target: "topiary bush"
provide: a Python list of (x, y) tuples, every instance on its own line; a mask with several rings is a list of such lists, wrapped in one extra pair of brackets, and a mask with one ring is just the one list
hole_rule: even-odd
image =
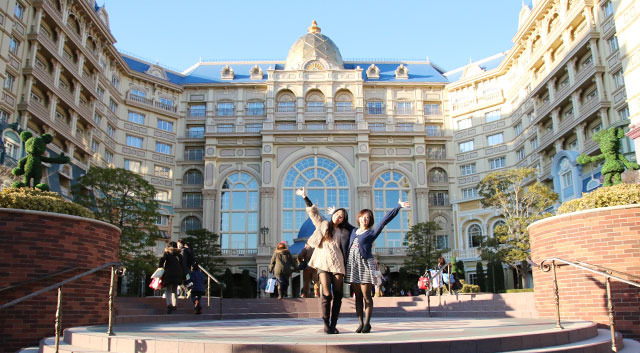
[(463, 293), (479, 293), (480, 291), (480, 287), (479, 285), (469, 284), (462, 282), (462, 285), (463, 283), (461, 290), (458, 292)]
[(93, 214), (89, 209), (77, 204), (66, 200), (61, 196), (55, 192), (43, 191), (37, 189), (27, 188), (7, 188), (0, 191), (0, 208), (6, 208), (32, 210), (49, 212), (65, 214), (89, 218), (94, 218)]
[(640, 203), (640, 184), (617, 184), (617, 185), (606, 187), (602, 187), (584, 195), (580, 198), (568, 201), (562, 204), (558, 209), (557, 214), (563, 214), (582, 210), (614, 206), (634, 204)]

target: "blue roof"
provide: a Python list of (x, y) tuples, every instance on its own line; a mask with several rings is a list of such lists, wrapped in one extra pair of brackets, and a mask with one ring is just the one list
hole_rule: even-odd
[[(363, 81), (374, 82), (438, 82), (447, 83), (449, 82), (442, 72), (429, 63), (425, 62), (402, 62), (348, 62), (344, 64), (345, 69), (356, 69), (358, 66), (363, 70), (362, 75)], [(366, 72), (372, 63), (380, 70), (379, 79), (368, 79), (366, 73)], [(396, 79), (395, 74), (396, 69), (400, 66), (402, 64), (408, 69), (408, 79)]]
[[(284, 70), (284, 62), (267, 61), (265, 62), (205, 62), (196, 64), (183, 74), (165, 70), (168, 80), (172, 83), (179, 85), (202, 83), (233, 83), (266, 82), (268, 68), (279, 70)], [(348, 70), (355, 70), (358, 66), (363, 70), (362, 75), (363, 80), (369, 82), (431, 82), (448, 83), (449, 81), (438, 68), (426, 62), (374, 62), (364, 62), (346, 62), (343, 67)], [(145, 74), (151, 65), (141, 60), (129, 56), (121, 55), (131, 70)], [(371, 64), (375, 64), (380, 69), (380, 79), (367, 79), (366, 70)], [(228, 65), (234, 70), (234, 80), (222, 80), (221, 75), (222, 69)], [(396, 79), (395, 71), (402, 63), (408, 70), (408, 79)], [(263, 79), (250, 79), (250, 70), (256, 65), (263, 70)]]
[(299, 254), (303, 249), (307, 239), (311, 236), (316, 229), (312, 222), (310, 218), (307, 218), (305, 222), (301, 226), (297, 236), (294, 240), (294, 244), (289, 247), (289, 251), (294, 255)]

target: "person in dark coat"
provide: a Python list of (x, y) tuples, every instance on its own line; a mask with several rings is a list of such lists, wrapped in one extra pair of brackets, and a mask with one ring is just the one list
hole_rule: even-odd
[(316, 269), (312, 267), (308, 266), (310, 260), (314, 250), (313, 248), (305, 246), (297, 257), (298, 261), (300, 265), (298, 269), (303, 271), (303, 286), (301, 295), (303, 298), (307, 298), (312, 297), (310, 290), (311, 290), (310, 286), (311, 282), (316, 283), (318, 282), (318, 274)]
[(171, 315), (171, 312), (176, 310), (176, 301), (177, 289), (180, 284), (182, 284), (185, 278), (185, 274), (183, 266), (183, 258), (177, 246), (177, 243), (172, 241), (165, 250), (159, 262), (159, 267), (164, 268), (164, 273), (162, 277), (162, 283), (164, 288), (166, 288), (166, 293), (167, 313)]
[(194, 305), (194, 314), (201, 314), (202, 308), (200, 304), (201, 298), (205, 293), (204, 276), (199, 267), (198, 266), (197, 262), (194, 262), (191, 268), (191, 272), (189, 274), (189, 279), (185, 283), (186, 287), (190, 289), (190, 297)]
[(179, 239), (177, 243), (182, 255), (183, 259), (183, 268), (185, 273), (189, 273), (192, 267), (195, 262), (195, 254), (193, 249), (189, 243), (182, 239)]
[(287, 247), (285, 241), (279, 243), (272, 257), (269, 268), (269, 272), (273, 273), (277, 280), (278, 294), (278, 298), (281, 299), (286, 296), (289, 283), (289, 278), (295, 266), (293, 258)]
[(266, 288), (268, 279), (267, 272), (263, 270), (261, 275), (258, 280), (258, 298), (267, 298)]

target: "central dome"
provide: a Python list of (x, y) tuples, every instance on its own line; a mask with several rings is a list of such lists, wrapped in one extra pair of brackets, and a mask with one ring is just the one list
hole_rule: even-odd
[(299, 38), (292, 46), (289, 51), (285, 64), (285, 70), (313, 70), (344, 69), (344, 64), (339, 50), (333, 41), (328, 37), (320, 33), (321, 29), (317, 25), (316, 21), (313, 21), (312, 26), (308, 28), (308, 33)]

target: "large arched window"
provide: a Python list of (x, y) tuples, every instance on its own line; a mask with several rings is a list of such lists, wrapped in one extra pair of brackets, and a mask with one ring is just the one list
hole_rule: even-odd
[(183, 180), (184, 184), (193, 185), (198, 185), (203, 183), (203, 176), (201, 172), (199, 170), (195, 169), (191, 169), (185, 173), (184, 178)]
[(477, 224), (473, 224), (467, 229), (468, 235), (468, 243), (470, 248), (475, 248), (481, 246), (483, 236), (481, 227)]
[[(505, 221), (501, 220), (497, 220), (493, 225), (492, 230), (492, 237), (496, 238), (496, 233), (497, 233), (500, 231), (496, 229), (499, 227), (503, 228), (503, 232), (505, 229), (506, 225)], [(504, 243), (504, 241), (500, 242), (503, 243)]]
[(242, 172), (238, 172), (228, 176), (225, 180), (221, 188), (221, 223), (220, 227), (221, 239), (221, 247), (224, 249), (257, 249), (258, 218), (258, 195), (259, 191), (257, 182), (253, 177), (246, 173)]
[(442, 216), (437, 216), (432, 219), (439, 227), (440, 229), (436, 231), (436, 248), (440, 250), (448, 248), (448, 239), (449, 229), (448, 222), (446, 218)]
[(296, 189), (305, 187), (310, 200), (322, 210), (329, 206), (347, 209), (349, 215), (349, 183), (343, 168), (333, 161), (323, 157), (310, 157), (300, 161), (290, 168), (285, 177), (283, 188), (283, 209), (281, 221), (282, 227), (282, 239), (290, 245), (307, 217), (304, 200), (295, 194)]
[[(400, 199), (403, 201), (411, 201), (410, 196), (410, 185), (408, 179), (403, 175), (397, 172), (393, 172), (389, 171), (382, 174), (378, 177), (374, 184), (374, 214), (376, 226), (381, 221), (386, 213), (396, 207)], [(376, 241), (376, 247), (383, 248), (403, 247), (404, 235), (409, 229), (409, 218), (410, 212), (401, 211), (385, 228)]]
[(438, 184), (447, 184), (448, 182), (448, 177), (446, 172), (443, 168), (435, 167), (437, 168), (432, 168), (429, 172), (428, 177), (428, 181), (429, 183)]
[(194, 216), (188, 216), (183, 220), (182, 225), (182, 231), (184, 232), (201, 229), (202, 227), (200, 219)]

